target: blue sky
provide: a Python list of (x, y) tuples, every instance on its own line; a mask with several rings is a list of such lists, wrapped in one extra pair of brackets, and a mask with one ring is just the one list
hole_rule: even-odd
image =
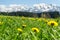
[(34, 4), (42, 3), (51, 4), (55, 4), (59, 6), (60, 6), (60, 0), (0, 0), (0, 4), (6, 5), (15, 4), (24, 4), (30, 6)]

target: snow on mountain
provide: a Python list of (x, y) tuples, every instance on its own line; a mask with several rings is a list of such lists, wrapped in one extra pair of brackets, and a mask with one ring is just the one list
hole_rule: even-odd
[(31, 7), (30, 7), (26, 5), (19, 5), (13, 4), (8, 6), (2, 5), (0, 5), (0, 12), (12, 12), (15, 11), (13, 12), (20, 11), (33, 12), (38, 13), (48, 11), (59, 11), (60, 13), (60, 7), (57, 6), (53, 4), (46, 4), (42, 3), (40, 4), (35, 4)]
[(43, 4), (37, 4), (33, 5), (34, 9), (33, 8), (34, 11), (37, 10), (41, 12), (48, 11), (53, 11), (57, 10), (57, 7), (51, 4), (49, 4), (51, 5), (47, 4), (41, 3)]
[(24, 5), (23, 6), (21, 5), (11, 4), (13, 5), (9, 5), (8, 7), (4, 5), (0, 5), (0, 12), (12, 12), (15, 11), (13, 12), (20, 11), (27, 11), (28, 9), (28, 7)]
[(20, 5), (12, 4), (14, 5), (9, 5), (9, 8), (12, 8), (13, 11), (27, 11), (28, 9), (28, 7), (24, 5), (22, 5), (24, 6)]

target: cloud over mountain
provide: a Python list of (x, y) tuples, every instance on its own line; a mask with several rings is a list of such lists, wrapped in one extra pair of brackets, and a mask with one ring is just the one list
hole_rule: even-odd
[(60, 7), (57, 6), (52, 4), (46, 4), (43, 3), (39, 4), (34, 4), (34, 5), (30, 7), (26, 5), (19, 5), (13, 4), (8, 6), (2, 5), (0, 5), (0, 12), (13, 12), (14, 10), (14, 12), (18, 11), (22, 11), (31, 12), (36, 12), (40, 13), (38, 12), (50, 11), (60, 11)]

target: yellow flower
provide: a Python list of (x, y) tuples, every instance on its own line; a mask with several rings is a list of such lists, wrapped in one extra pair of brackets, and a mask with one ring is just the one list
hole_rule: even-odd
[(24, 28), (27, 26), (25, 24), (21, 26)]
[(0, 25), (4, 24), (2, 23), (4, 22), (0, 22)]
[(24, 31), (22, 29), (18, 28), (16, 29), (20, 32)]
[(37, 32), (39, 32), (39, 29), (37, 28), (32, 28), (32, 31)]
[(58, 26), (58, 23), (55, 21), (52, 20), (47, 23), (47, 24), (51, 26)]

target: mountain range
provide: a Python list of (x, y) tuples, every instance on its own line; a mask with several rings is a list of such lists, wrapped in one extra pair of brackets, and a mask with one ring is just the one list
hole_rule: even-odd
[(18, 11), (27, 12), (31, 12), (38, 13), (42, 12), (55, 11), (59, 11), (60, 13), (60, 7), (54, 4), (49, 4), (42, 3), (38, 4), (35, 4), (30, 7), (27, 5), (19, 5), (13, 4), (8, 6), (2, 5), (0, 5), (0, 12), (14, 12)]

